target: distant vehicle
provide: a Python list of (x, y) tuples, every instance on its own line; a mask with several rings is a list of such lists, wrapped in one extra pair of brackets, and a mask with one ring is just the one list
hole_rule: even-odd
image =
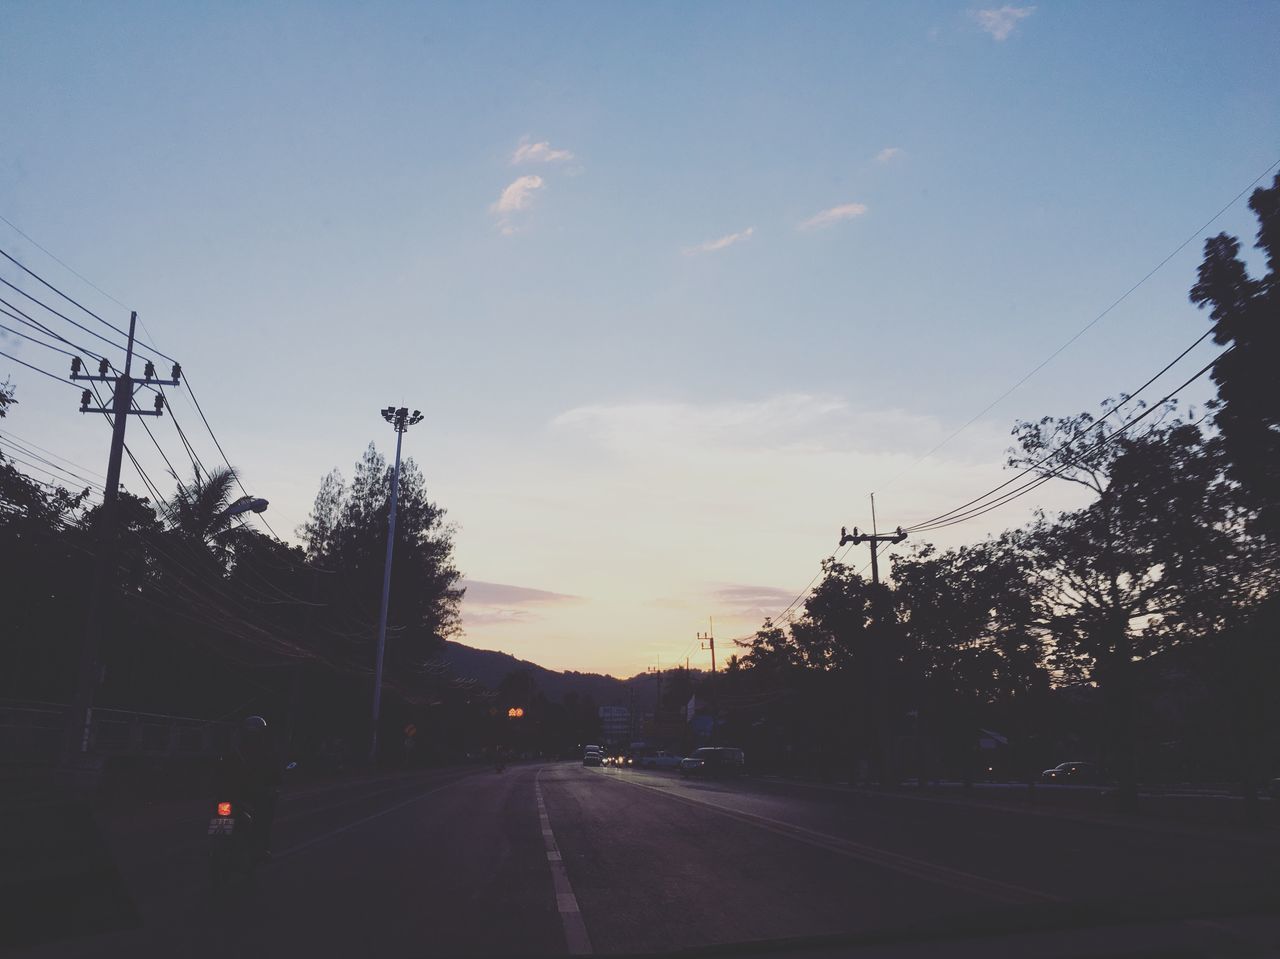
[(1044, 770), (1041, 775), (1042, 781), (1047, 783), (1068, 784), (1095, 784), (1101, 781), (1100, 769), (1094, 764), (1089, 762), (1064, 762), (1051, 769)]
[(591, 766), (598, 767), (602, 766), (602, 757), (598, 752), (588, 751), (583, 756), (582, 765), (585, 767)]
[(730, 747), (703, 747), (694, 751), (692, 755), (680, 761), (679, 769), (682, 775), (691, 776), (726, 777), (741, 774), (745, 764), (745, 756), (741, 749)]
[(683, 757), (661, 750), (655, 752), (641, 755), (636, 764), (643, 768), (678, 769), (683, 761)]

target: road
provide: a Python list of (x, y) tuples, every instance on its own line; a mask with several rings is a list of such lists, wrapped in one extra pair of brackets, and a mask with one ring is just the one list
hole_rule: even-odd
[[(1226, 915), (1275, 908), (1280, 837), (1147, 823), (1131, 823), (897, 794), (873, 794), (779, 782), (688, 782), (666, 772), (585, 768), (573, 762), (422, 773), (337, 787), (294, 791), (281, 805), (273, 862), (262, 870), (257, 897), (236, 907), (219, 906), (205, 892), (203, 810), (172, 807), (114, 823), (109, 840), (142, 919), (136, 927), (29, 947), (20, 955), (53, 959), (77, 956), (314, 956), (535, 955), (651, 953), (726, 943), (837, 935), (827, 955), (864, 955), (862, 942), (880, 941), (875, 956), (935, 955), (944, 937), (985, 936), (1024, 928), (1030, 936), (1085, 926), (1080, 954), (1116, 954), (1163, 938), (1175, 943), (1280, 943), (1280, 925)], [(1012, 955), (1037, 952), (1024, 941)]]

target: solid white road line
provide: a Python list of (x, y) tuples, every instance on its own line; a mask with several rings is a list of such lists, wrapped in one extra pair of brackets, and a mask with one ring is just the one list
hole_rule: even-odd
[(558, 911), (560, 915), (568, 949), (571, 955), (591, 955), (593, 951), (578, 902), (570, 884), (567, 871), (556, 843), (544, 802), (540, 784), (541, 768), (535, 776), (535, 794), (548, 862), (556, 895)]

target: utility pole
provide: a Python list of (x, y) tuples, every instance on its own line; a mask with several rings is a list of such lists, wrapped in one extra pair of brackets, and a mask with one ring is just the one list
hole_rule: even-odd
[(697, 638), (700, 644), (701, 649), (705, 651), (709, 649), (711, 656), (711, 665), (713, 676), (716, 671), (715, 648), (713, 629), (713, 621), (709, 619), (710, 632), (706, 633), (697, 632)]
[(395, 461), (392, 475), (389, 511), (389, 524), (380, 608), (371, 717), (371, 732), (369, 758), (370, 766), (376, 762), (378, 746), (378, 728), (380, 713), (382, 680), (397, 510), (402, 439), (409, 426), (418, 424), (424, 418), (421, 412), (415, 409), (411, 415), (407, 408), (388, 407), (381, 410), (382, 417), (392, 425), (397, 435)]
[(710, 651), (711, 659), (712, 675), (708, 681), (712, 723), (711, 732), (711, 742), (715, 742), (715, 735), (718, 712), (716, 690), (716, 668), (713, 618), (709, 617), (709, 631), (704, 634), (700, 632), (696, 635), (702, 649)]
[(659, 658), (658, 666), (648, 668), (647, 672), (655, 676), (656, 680), (656, 699), (654, 721), (654, 730), (656, 739), (659, 732), (659, 726), (661, 714), (662, 694), (662, 683), (663, 677)]
[[(882, 597), (877, 589), (872, 595), (872, 670), (875, 681), (872, 690), (872, 720), (881, 755), (881, 782), (893, 779), (891, 768), (893, 764), (890, 736), (890, 713), (888, 671), (889, 657), (882, 626)], [(856, 527), (851, 535), (842, 526), (840, 545), (866, 543), (870, 544), (873, 584), (879, 585), (877, 553), (881, 543), (900, 543), (908, 537), (899, 525), (894, 534), (879, 535), (876, 526), (874, 494), (871, 494), (873, 529), (871, 534), (860, 533)]]
[(111, 406), (91, 406), (96, 397), (88, 388), (82, 392), (80, 412), (109, 415), (113, 429), (103, 498), (94, 532), (95, 547), (84, 636), (74, 693), (66, 730), (63, 753), (63, 766), (74, 770), (89, 751), (94, 693), (103, 676), (99, 656), (105, 620), (109, 611), (110, 589), (114, 568), (118, 494), (128, 415), (161, 416), (164, 404), (163, 396), (157, 393), (152, 410), (134, 409), (135, 386), (169, 385), (180, 386), (181, 365), (174, 363), (169, 380), (157, 379), (154, 363), (146, 361), (143, 380), (135, 381), (131, 376), (137, 314), (131, 312), (123, 374), (112, 375), (110, 362), (100, 359), (97, 375), (82, 373), (82, 359), (73, 356), (70, 379), (74, 381), (112, 383), (113, 397)]
[(857, 545), (863, 542), (869, 543), (871, 550), (871, 563), (873, 579), (873, 583), (879, 585), (878, 562), (877, 555), (879, 546), (881, 542), (900, 543), (906, 539), (907, 535), (899, 526), (894, 534), (879, 535), (876, 531), (874, 500), (874, 493), (872, 496), (873, 534), (863, 534), (855, 527), (852, 534), (847, 533), (847, 527), (842, 527), (841, 532), (840, 546), (850, 543)]

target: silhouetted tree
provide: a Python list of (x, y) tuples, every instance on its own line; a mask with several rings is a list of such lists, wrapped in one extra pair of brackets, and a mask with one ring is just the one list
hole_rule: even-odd
[(1221, 404), (1215, 417), (1230, 463), (1231, 475), (1247, 490), (1259, 508), (1260, 527), (1275, 544), (1280, 538), (1280, 393), (1275, 380), (1276, 357), (1280, 357), (1280, 173), (1270, 188), (1257, 188), (1248, 202), (1258, 219), (1256, 247), (1264, 252), (1267, 272), (1259, 278), (1251, 278), (1239, 255), (1239, 240), (1222, 233), (1206, 241), (1199, 279), (1189, 294), (1193, 302), (1210, 308), (1215, 342), (1233, 346), (1215, 362), (1212, 375), (1218, 385)]

